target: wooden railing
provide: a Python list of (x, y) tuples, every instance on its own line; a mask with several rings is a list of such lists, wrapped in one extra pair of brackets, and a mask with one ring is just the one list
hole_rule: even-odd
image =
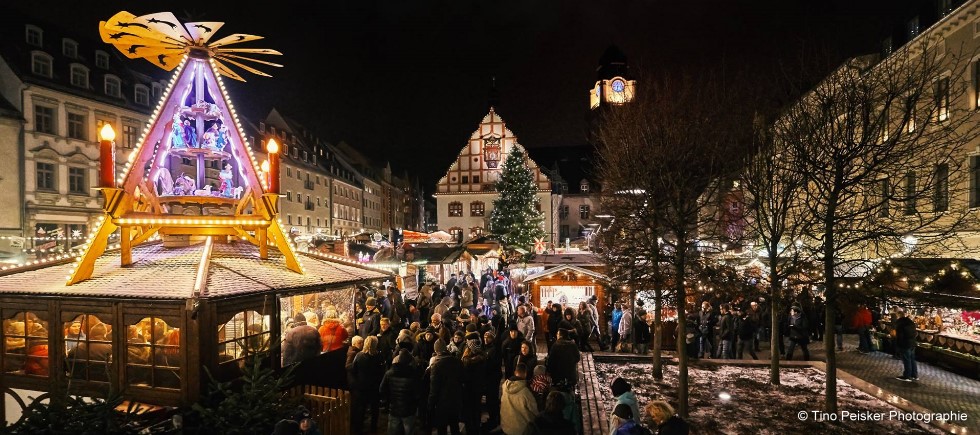
[(291, 394), (300, 397), (303, 404), (310, 412), (320, 432), (325, 434), (350, 435), (350, 414), (351, 400), (349, 391), (308, 385), (295, 386)]

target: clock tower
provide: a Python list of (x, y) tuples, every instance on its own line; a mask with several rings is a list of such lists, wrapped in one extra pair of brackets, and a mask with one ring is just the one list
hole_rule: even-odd
[(590, 109), (596, 109), (601, 106), (614, 105), (621, 105), (632, 101), (635, 90), (635, 81), (629, 76), (627, 59), (624, 53), (614, 45), (610, 45), (601, 57), (597, 69), (597, 80), (590, 91)]

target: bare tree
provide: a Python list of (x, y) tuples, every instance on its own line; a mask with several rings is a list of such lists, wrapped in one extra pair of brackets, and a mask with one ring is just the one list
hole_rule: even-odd
[[(794, 217), (801, 230), (802, 247), (810, 250), (823, 267), (826, 307), (836, 307), (839, 294), (836, 278), (864, 273), (868, 259), (904, 253), (913, 234), (919, 247), (945, 245), (964, 222), (966, 207), (952, 207), (949, 199), (963, 197), (957, 190), (966, 187), (963, 146), (976, 140), (980, 126), (964, 105), (954, 106), (949, 103), (968, 90), (966, 86), (951, 86), (947, 70), (959, 75), (968, 56), (941, 55), (923, 45), (910, 46), (880, 62), (874, 55), (851, 59), (784, 112), (771, 129), (779, 149), (777, 160), (791, 166), (806, 184), (797, 203), (803, 208)], [(826, 384), (825, 411), (837, 411), (834, 309), (825, 313)]]
[[(740, 103), (738, 87), (708, 73), (700, 71), (696, 74), (640, 76), (641, 89), (630, 103), (603, 112), (594, 137), (598, 139), (599, 169), (604, 190), (619, 195), (625, 208), (610, 208), (618, 218), (649, 219), (644, 246), (651, 247), (658, 243), (670, 262), (670, 280), (677, 303), (678, 321), (678, 411), (683, 416), (688, 416), (688, 358), (685, 345), (687, 288), (693, 262), (698, 256), (697, 248), (698, 230), (708, 225), (715, 215), (706, 212), (721, 179), (730, 179), (740, 166), (749, 150), (751, 123), (744, 105)], [(658, 268), (657, 261), (653, 258), (639, 260), (647, 267)]]

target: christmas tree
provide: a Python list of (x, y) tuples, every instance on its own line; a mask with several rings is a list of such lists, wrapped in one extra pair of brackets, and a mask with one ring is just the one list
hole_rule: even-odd
[(543, 238), (546, 234), (542, 227), (543, 218), (536, 193), (536, 186), (531, 169), (526, 165), (526, 156), (522, 150), (514, 148), (504, 161), (500, 178), (496, 185), (499, 196), (494, 201), (490, 219), (490, 231), (503, 245), (505, 249), (527, 253), (531, 252), (535, 239)]

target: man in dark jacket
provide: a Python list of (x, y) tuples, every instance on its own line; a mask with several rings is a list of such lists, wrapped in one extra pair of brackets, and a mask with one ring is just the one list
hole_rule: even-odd
[(483, 332), (483, 337), (484, 349), (486, 356), (484, 363), (484, 368), (485, 378), (483, 384), (489, 416), (487, 423), (487, 429), (492, 429), (499, 425), (500, 421), (500, 405), (503, 356), (500, 349), (500, 342), (492, 331)]
[(357, 327), (358, 335), (364, 338), (371, 336), (376, 336), (380, 331), (380, 322), (381, 314), (377, 307), (377, 300), (373, 297), (367, 297), (365, 304), (365, 311), (361, 318), (357, 319)]
[(577, 368), (580, 358), (580, 352), (576, 344), (569, 339), (570, 330), (566, 329), (559, 329), (557, 340), (549, 352), (547, 360), (547, 371), (551, 374), (554, 385), (558, 385), (563, 384), (569, 387), (574, 387), (577, 383)]
[(698, 314), (698, 325), (700, 337), (699, 339), (700, 345), (699, 344), (698, 358), (711, 357), (715, 346), (713, 334), (714, 327), (717, 321), (717, 317), (709, 301), (704, 301), (701, 309)]
[(435, 346), (436, 353), (422, 381), (430, 385), (427, 403), (430, 421), (440, 435), (446, 435), (448, 425), (453, 435), (459, 435), (459, 419), (461, 411), (463, 374), (464, 370), (463, 364), (460, 359), (449, 354), (445, 343), (436, 339)]
[(718, 357), (724, 359), (732, 359), (733, 344), (735, 337), (735, 331), (734, 318), (731, 309), (731, 305), (726, 303), (721, 305), (721, 315), (719, 337), (721, 341), (721, 345), (718, 352)]
[(903, 365), (903, 374), (895, 379), (909, 382), (918, 380), (917, 367), (915, 356), (915, 351), (917, 346), (916, 339), (917, 333), (915, 324), (906, 314), (904, 308), (898, 307), (896, 311), (898, 318), (895, 323), (896, 332), (895, 341), (895, 346), (902, 361)]
[(517, 324), (511, 324), (506, 336), (502, 342), (501, 350), (504, 363), (505, 371), (504, 373), (506, 377), (510, 377), (513, 373), (515, 366), (515, 359), (520, 353), (521, 345), (525, 339), (522, 333), (517, 328)]
[(394, 359), (391, 368), (385, 374), (380, 387), (381, 398), (388, 401), (388, 433), (397, 433), (401, 430), (406, 434), (415, 434), (415, 418), (419, 400), (420, 384), (419, 374), (415, 366), (413, 356), (403, 348)]
[(809, 360), (810, 356), (808, 348), (809, 338), (807, 319), (801, 307), (794, 305), (791, 309), (788, 321), (790, 343), (787, 350), (786, 359), (791, 361), (796, 345), (800, 346), (804, 355), (804, 360)]
[(755, 360), (759, 359), (754, 349), (755, 345), (754, 341), (757, 328), (751, 309), (741, 314), (740, 322), (738, 322), (737, 333), (738, 340), (737, 347), (737, 358), (742, 360), (746, 347), (750, 355)]
[(283, 346), (283, 366), (285, 366), (303, 361), (318, 356), (321, 350), (321, 343), (319, 331), (307, 323), (305, 317), (301, 312), (295, 315), (291, 328), (285, 334)]
[(395, 352), (396, 344), (396, 340), (398, 332), (391, 326), (391, 322), (388, 318), (384, 317), (380, 321), (381, 332), (378, 335), (378, 349), (379, 353), (384, 360), (386, 369), (390, 366)]
[(485, 389), (486, 375), (486, 366), (487, 355), (481, 344), (482, 340), (477, 332), (473, 331), (466, 334), (465, 349), (462, 355), (462, 361), (464, 369), (462, 416), (467, 433), (480, 434), (481, 398), (482, 394)]

